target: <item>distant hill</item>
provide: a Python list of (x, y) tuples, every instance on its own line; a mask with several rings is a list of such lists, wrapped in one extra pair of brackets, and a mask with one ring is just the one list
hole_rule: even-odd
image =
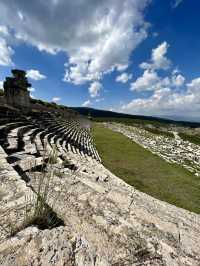
[(105, 110), (101, 110), (87, 107), (69, 107), (72, 109), (78, 112), (82, 115), (87, 116), (91, 116), (92, 119), (98, 121), (120, 121), (121, 119), (129, 121), (145, 123), (151, 123), (160, 125), (160, 124), (164, 125), (165, 124), (171, 124), (179, 126), (191, 127), (193, 128), (200, 127), (200, 123), (197, 122), (179, 121), (163, 118), (148, 116), (137, 115), (133, 115), (115, 112)]

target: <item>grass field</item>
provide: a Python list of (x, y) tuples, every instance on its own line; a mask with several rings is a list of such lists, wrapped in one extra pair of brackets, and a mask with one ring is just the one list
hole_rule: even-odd
[(159, 157), (146, 150), (121, 134), (112, 131), (100, 125), (95, 124), (92, 130), (93, 138), (99, 153), (103, 161), (104, 166), (126, 182), (141, 191), (153, 196), (154, 197), (197, 213), (200, 213), (200, 179), (182, 167), (178, 165), (168, 163)]
[(200, 145), (200, 136), (196, 135), (190, 135), (183, 133), (179, 133), (179, 135), (183, 140), (188, 141), (197, 145)]
[(145, 130), (153, 134), (160, 135), (171, 138), (174, 138), (174, 134), (170, 132), (166, 131), (162, 131), (156, 128), (143, 127)]

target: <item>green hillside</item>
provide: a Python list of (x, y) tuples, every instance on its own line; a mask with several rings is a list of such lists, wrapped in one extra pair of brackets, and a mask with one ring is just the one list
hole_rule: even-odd
[(97, 124), (94, 127), (92, 132), (95, 143), (105, 166), (106, 167), (115, 174), (129, 184), (133, 186), (137, 189), (159, 199), (189, 210), (200, 214), (200, 199), (199, 195), (200, 179), (182, 167), (178, 165), (168, 163), (164, 160), (148, 151), (124, 136), (122, 134), (114, 132)]

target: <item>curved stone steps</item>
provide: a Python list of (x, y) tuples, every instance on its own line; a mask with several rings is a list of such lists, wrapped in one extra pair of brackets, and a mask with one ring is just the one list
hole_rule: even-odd
[(8, 133), (7, 138), (8, 146), (6, 147), (7, 151), (9, 149), (17, 149), (18, 147), (18, 142), (19, 134), (20, 130), (21, 130), (27, 127), (28, 126), (20, 126), (22, 127), (18, 127), (13, 129)]
[(24, 150), (26, 153), (35, 154), (37, 153), (37, 149), (35, 144), (36, 143), (32, 142), (32, 138), (34, 134), (36, 134), (39, 128), (35, 128), (31, 129), (23, 135), (24, 149)]
[(51, 136), (55, 136), (51, 133), (47, 133), (46, 136), (45, 134), (42, 141), (44, 145), (44, 150), (47, 152), (51, 152), (52, 150), (52, 146), (50, 142), (50, 140)]
[(23, 135), (30, 130), (33, 129), (33, 125), (29, 124), (27, 124), (27, 125), (16, 128), (10, 131), (7, 136), (8, 142), (9, 145), (6, 148), (7, 151), (10, 150), (14, 149), (19, 150), (23, 150), (24, 144), (25, 144), (23, 140)]
[(44, 153), (44, 148), (43, 144), (41, 140), (41, 135), (45, 133), (46, 131), (44, 130), (39, 132), (38, 132), (35, 137), (34, 140), (33, 140), (36, 146), (37, 151), (39, 155), (43, 155)]
[(0, 133), (2, 129), (3, 134), (4, 133), (1, 141), (4, 143), (4, 147), (9, 154), (11, 154), (14, 152), (23, 152), (36, 157), (43, 156), (45, 153), (45, 149), (47, 149), (49, 154), (52, 150), (52, 148), (58, 146), (58, 149), (61, 155), (64, 156), (66, 152), (70, 151), (76, 154), (83, 156), (90, 156), (95, 159), (99, 160), (98, 154), (93, 146), (92, 141), (89, 135), (88, 131), (82, 128), (79, 122), (71, 120), (67, 121), (64, 120), (48, 113), (36, 114), (34, 113), (25, 118), (21, 117), (22, 120), (24, 120), (17, 123), (9, 123), (0, 127)]
[(33, 197), (33, 193), (32, 191), (21, 178), (18, 174), (13, 168), (7, 161), (7, 155), (1, 146), (0, 147), (0, 203), (1, 201), (0, 208), (0, 240), (10, 235), (12, 229), (11, 226), (19, 226), (23, 224), (24, 220), (23, 215), (27, 201), (26, 199)]
[(55, 144), (58, 150), (61, 154), (65, 156), (67, 151), (64, 149), (63, 148), (61, 144), (62, 140), (63, 142), (62, 138), (57, 138), (56, 143)]
[(23, 121), (19, 121), (17, 122), (13, 122), (4, 124), (0, 126), (0, 133), (2, 134), (6, 134), (11, 130), (17, 127), (17, 126), (21, 126), (25, 123)]

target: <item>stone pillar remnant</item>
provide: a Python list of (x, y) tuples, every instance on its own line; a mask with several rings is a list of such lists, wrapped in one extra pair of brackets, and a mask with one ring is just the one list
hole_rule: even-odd
[(6, 77), (6, 79), (3, 86), (4, 87), (4, 91), (5, 97), (7, 104), (15, 107), (22, 108), (29, 108), (30, 104), (30, 98), (28, 88), (32, 86), (31, 85), (28, 81), (26, 77), (26, 72), (22, 70), (14, 69), (12, 71), (13, 77)]

